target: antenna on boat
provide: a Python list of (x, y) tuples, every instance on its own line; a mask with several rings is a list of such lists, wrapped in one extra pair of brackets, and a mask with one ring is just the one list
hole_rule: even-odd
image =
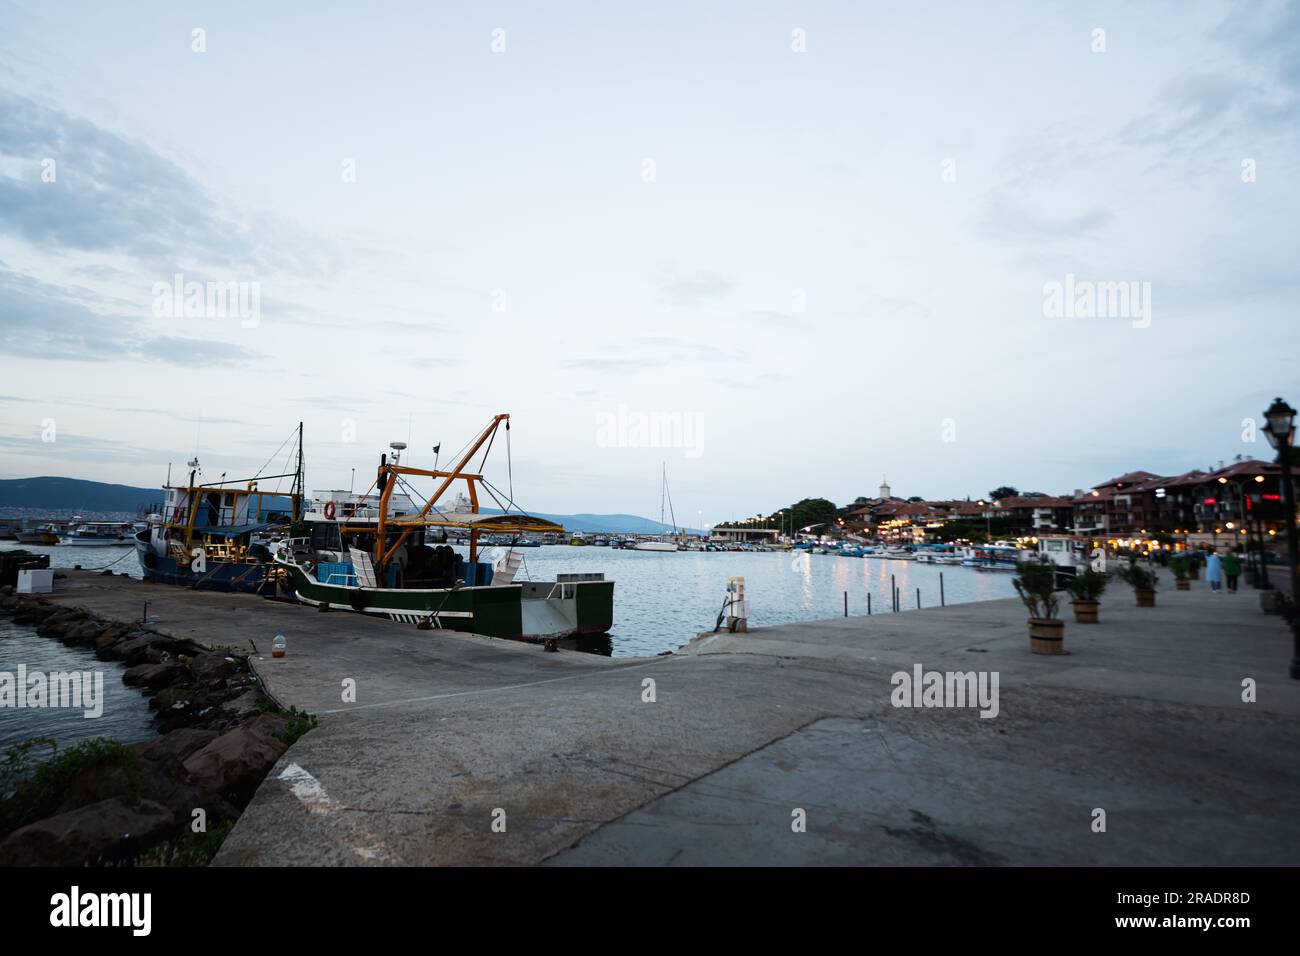
[(391, 442), (389, 446), (392, 451), (392, 464), (396, 465), (400, 464), (400, 454), (408, 447), (406, 442), (396, 441), (398, 442)]

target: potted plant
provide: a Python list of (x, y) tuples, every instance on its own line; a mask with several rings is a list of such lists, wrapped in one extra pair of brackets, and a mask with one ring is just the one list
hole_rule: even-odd
[(1176, 581), (1176, 589), (1182, 591), (1190, 590), (1189, 570), (1189, 560), (1181, 555), (1170, 560), (1169, 565), (1175, 575)]
[(1065, 622), (1056, 617), (1058, 601), (1055, 591), (1055, 565), (1046, 559), (1017, 562), (1017, 576), (1011, 581), (1030, 614), (1028, 628), (1031, 640), (1031, 652), (1038, 654), (1060, 655), (1065, 653), (1063, 639)]
[(1155, 607), (1155, 591), (1158, 580), (1156, 573), (1133, 563), (1119, 571), (1119, 577), (1133, 588), (1137, 606), (1142, 607)]
[(1087, 567), (1078, 572), (1066, 586), (1072, 597), (1071, 604), (1077, 623), (1098, 623), (1099, 598), (1104, 591), (1108, 582), (1107, 575)]
[(1200, 572), (1200, 565), (1201, 561), (1199, 555), (1192, 553), (1188, 553), (1185, 557), (1188, 568), (1188, 576), (1190, 580), (1199, 580)]

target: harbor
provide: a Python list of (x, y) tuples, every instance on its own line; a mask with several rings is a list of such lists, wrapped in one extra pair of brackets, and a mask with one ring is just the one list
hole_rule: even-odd
[[(323, 614), (257, 596), (176, 589), (119, 576), (73, 572), (44, 600), (126, 623), (146, 618), (150, 632), (242, 654), (275, 703), (316, 714), (320, 724), (278, 757), (214, 860), (218, 865), (694, 864), (698, 863), (1264, 865), (1291, 863), (1300, 840), (1300, 776), (1286, 757), (1300, 742), (1300, 707), (1287, 674), (1290, 635), (1250, 597), (1215, 594), (1203, 583), (1186, 591), (1162, 591), (1156, 608), (1139, 608), (1125, 589), (1105, 596), (1101, 625), (1070, 628), (1068, 656), (1029, 654), (1021, 602), (1006, 599), (694, 636), (667, 656), (615, 659), (448, 631), (423, 631), (355, 614)], [(892, 704), (893, 677), (920, 664), (929, 670), (998, 672), (1001, 698), (994, 720), (962, 708), (911, 709)], [(288, 636), (283, 658), (268, 653), (276, 633)], [(806, 833), (791, 832), (791, 814), (806, 813)], [(1098, 807), (1108, 813), (1105, 833), (1092, 829)]]

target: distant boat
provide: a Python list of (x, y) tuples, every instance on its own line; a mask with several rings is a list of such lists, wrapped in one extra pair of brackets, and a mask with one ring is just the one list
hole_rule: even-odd
[(569, 544), (572, 546), (586, 546), (588, 543), (584, 535), (580, 532), (575, 532), (571, 537)]
[(59, 541), (59, 545), (84, 547), (91, 546), (133, 546), (135, 530), (130, 523), (91, 522), (76, 525)]
[(61, 539), (57, 526), (53, 524), (45, 524), (33, 529), (17, 531), (17, 540), (22, 543), (44, 545), (57, 545)]
[(0, 540), (12, 540), (17, 538), (17, 528), (8, 524), (0, 523)]
[[(654, 539), (638, 541), (634, 547), (634, 550), (656, 552), (675, 552), (679, 549), (674, 535), (665, 533)], [(664, 521), (666, 503), (668, 510), (668, 514), (672, 519), (675, 528), (675, 516), (672, 512), (671, 500), (668, 488), (665, 463), (663, 467), (663, 472), (661, 490), (661, 512), (660, 523), (661, 527), (668, 527)]]

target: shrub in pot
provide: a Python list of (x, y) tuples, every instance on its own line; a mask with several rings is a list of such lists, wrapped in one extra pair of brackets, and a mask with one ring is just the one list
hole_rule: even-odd
[(1017, 574), (1011, 582), (1030, 614), (1028, 625), (1031, 641), (1031, 652), (1038, 654), (1064, 654), (1064, 622), (1055, 616), (1059, 605), (1055, 589), (1055, 566), (1050, 560), (1041, 559), (1017, 562)]
[(1089, 567), (1079, 571), (1066, 586), (1072, 597), (1071, 604), (1077, 623), (1098, 623), (1099, 599), (1108, 582), (1108, 576)]
[(1183, 591), (1190, 589), (1189, 570), (1190, 561), (1185, 557), (1180, 556), (1172, 559), (1169, 563), (1170, 568), (1174, 572), (1176, 581), (1176, 589)]
[(1133, 588), (1137, 606), (1142, 607), (1155, 607), (1155, 592), (1158, 580), (1156, 573), (1133, 563), (1119, 571), (1119, 577)]

